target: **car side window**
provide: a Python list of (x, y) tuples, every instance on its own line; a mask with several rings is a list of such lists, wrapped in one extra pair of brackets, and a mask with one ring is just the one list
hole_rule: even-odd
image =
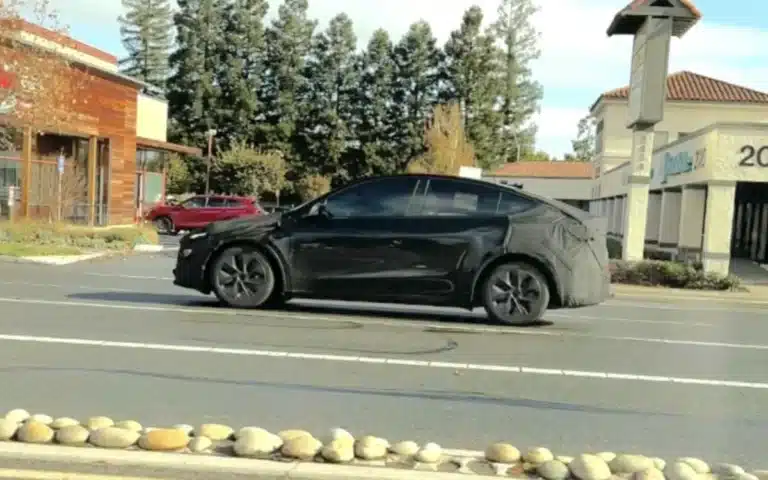
[(338, 217), (405, 216), (409, 211), (418, 180), (412, 177), (406, 177), (398, 178), (394, 177), (371, 181), (354, 186), (328, 198), (325, 204), (326, 208), (333, 217)]
[(212, 208), (222, 208), (226, 206), (227, 206), (227, 199), (218, 197), (209, 197), (207, 207)]
[(205, 197), (192, 197), (181, 204), (186, 208), (203, 208), (206, 204)]
[(226, 199), (225, 202), (225, 207), (235, 208), (240, 207), (242, 206), (240, 200), (236, 199)]
[(530, 208), (535, 204), (532, 200), (516, 195), (512, 192), (506, 192), (492, 186), (486, 186), (468, 182), (445, 179), (431, 179), (426, 192), (423, 204), (422, 214), (429, 216), (452, 216), (514, 214)]

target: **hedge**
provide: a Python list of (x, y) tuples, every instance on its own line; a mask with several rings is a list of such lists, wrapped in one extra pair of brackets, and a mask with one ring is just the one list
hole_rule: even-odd
[(85, 250), (117, 250), (130, 249), (139, 244), (159, 244), (158, 232), (151, 228), (136, 226), (114, 227), (92, 227), (58, 223), (19, 221), (17, 222), (0, 222), (0, 244), (33, 245), (55, 247), (72, 247)]

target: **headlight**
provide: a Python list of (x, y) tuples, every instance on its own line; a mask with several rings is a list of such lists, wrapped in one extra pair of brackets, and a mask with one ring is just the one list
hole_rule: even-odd
[(192, 233), (188, 236), (189, 240), (194, 240), (206, 237), (208, 233), (204, 232), (198, 232), (196, 233)]

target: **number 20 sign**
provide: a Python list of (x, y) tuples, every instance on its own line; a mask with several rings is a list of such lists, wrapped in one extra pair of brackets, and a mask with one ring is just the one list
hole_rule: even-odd
[(741, 147), (740, 152), (742, 156), (739, 162), (739, 166), (744, 167), (761, 167), (763, 168), (768, 167), (768, 146), (756, 147), (752, 145), (745, 145)]

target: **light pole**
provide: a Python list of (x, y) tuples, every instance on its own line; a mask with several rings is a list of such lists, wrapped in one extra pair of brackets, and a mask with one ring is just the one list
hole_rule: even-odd
[(217, 131), (213, 129), (209, 129), (206, 133), (208, 140), (207, 161), (206, 170), (205, 195), (209, 195), (210, 185), (210, 175), (212, 159), (212, 153), (213, 139), (217, 132)]

